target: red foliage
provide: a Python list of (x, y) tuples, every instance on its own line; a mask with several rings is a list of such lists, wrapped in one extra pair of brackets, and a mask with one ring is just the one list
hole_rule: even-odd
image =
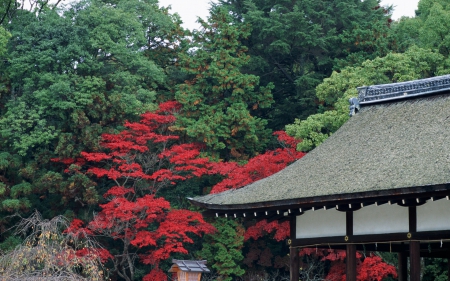
[[(390, 275), (395, 278), (397, 277), (397, 273), (395, 267), (382, 261), (381, 257), (375, 255), (371, 253), (369, 256), (365, 257), (359, 252), (357, 252), (357, 281), (381, 281)], [(305, 248), (300, 251), (300, 256), (308, 255), (316, 257), (322, 261), (331, 261), (332, 265), (325, 279), (325, 280), (336, 281), (346, 281), (346, 275), (345, 273), (346, 269), (345, 261), (346, 257), (346, 252), (342, 250), (321, 249), (313, 248)]]
[(75, 252), (77, 253), (75, 253), (77, 257), (82, 257), (99, 258), (103, 264), (104, 263), (106, 262), (110, 259), (113, 259), (113, 257), (108, 250), (104, 249), (98, 249), (84, 248), (82, 249)]
[(68, 228), (64, 230), (64, 233), (67, 233), (75, 236), (76, 237), (83, 238), (85, 237), (93, 234), (90, 230), (85, 228), (84, 226), (84, 222), (78, 219), (73, 219), (71, 223)]
[[(303, 157), (305, 153), (296, 151), (296, 147), (299, 141), (289, 136), (283, 131), (274, 132), (280, 142), (284, 147), (272, 151), (268, 151), (249, 160), (247, 164), (241, 166), (234, 162), (223, 163), (223, 162), (210, 164), (210, 174), (216, 173), (225, 176), (225, 179), (213, 187), (211, 193), (219, 193), (230, 189), (239, 188), (269, 176), (283, 169), (294, 161)], [(245, 234), (245, 240), (252, 238), (255, 240), (267, 234), (274, 233), (274, 239), (280, 241), (289, 237), (289, 222), (280, 223), (276, 220), (269, 223), (265, 220), (261, 220), (255, 225), (248, 228)]]
[(395, 267), (386, 263), (382, 261), (381, 257), (374, 255), (369, 256), (371, 257), (366, 257), (363, 261), (358, 268), (357, 275), (357, 281), (381, 281), (388, 276), (391, 275), (395, 278), (398, 278), (397, 273)]
[(289, 233), (290, 229), (289, 222), (287, 221), (280, 223), (277, 221), (267, 222), (267, 220), (260, 220), (255, 225), (248, 227), (246, 233), (245, 231), (244, 237), (245, 241), (251, 238), (256, 240), (265, 235), (275, 232), (274, 237), (275, 240), (280, 241), (285, 239), (289, 237)]
[(211, 169), (209, 173), (215, 173), (227, 176), (224, 180), (217, 184), (212, 188), (211, 193), (219, 193), (230, 189), (239, 188), (269, 176), (281, 170), (294, 161), (303, 157), (305, 153), (296, 151), (297, 140), (289, 136), (284, 131), (278, 131), (273, 134), (277, 135), (279, 140), (285, 147), (277, 149), (272, 151), (268, 151), (263, 154), (258, 155), (249, 160), (247, 164), (241, 166), (234, 162), (223, 163), (223, 162), (211, 164)]
[(272, 260), (273, 255), (270, 250), (270, 249), (266, 247), (262, 252), (260, 256), (260, 258), (258, 262), (259, 265), (267, 267), (271, 267), (272, 265)]
[[(159, 104), (159, 111), (142, 114), (140, 122), (125, 122), (126, 129), (117, 134), (103, 134), (100, 145), (107, 151), (101, 152), (82, 152), (80, 159), (51, 159), (57, 162), (61, 162), (67, 165), (76, 164), (78, 168), (70, 172), (83, 173), (100, 177), (105, 177), (115, 181), (119, 187), (126, 182), (128, 186), (133, 182), (144, 180), (148, 182), (148, 188), (151, 193), (156, 193), (158, 189), (168, 184), (174, 184), (178, 181), (185, 180), (194, 176), (198, 177), (208, 173), (209, 158), (200, 158), (200, 150), (204, 147), (200, 144), (176, 144), (172, 143), (180, 138), (173, 134), (171, 128), (176, 120), (173, 114), (181, 108), (179, 103), (171, 101)], [(109, 190), (113, 193), (124, 190)], [(83, 170), (87, 162), (90, 166)]]
[(152, 269), (150, 273), (143, 277), (142, 281), (167, 281), (167, 276), (161, 269), (157, 268), (153, 269)]
[[(159, 268), (159, 263), (174, 253), (188, 254), (184, 244), (194, 242), (189, 235), (201, 235), (214, 232), (215, 228), (204, 221), (201, 214), (187, 210), (173, 210), (164, 198), (156, 198), (154, 194), (162, 186), (195, 176), (200, 176), (207, 173), (208, 159), (199, 157), (202, 146), (198, 144), (173, 144), (180, 137), (172, 134), (171, 127), (177, 118), (172, 114), (181, 108), (177, 102), (167, 102), (159, 105), (159, 111), (142, 114), (140, 122), (135, 123), (127, 122), (123, 131), (117, 134), (103, 134), (100, 145), (104, 148), (105, 152), (81, 152), (81, 160), (74, 159), (54, 160), (68, 164), (78, 164), (76, 169), (71, 169), (71, 172), (109, 178), (117, 183), (102, 196), (109, 201), (100, 205), (101, 210), (87, 226), (83, 228), (83, 222), (77, 219), (73, 221), (67, 231), (79, 235), (88, 235), (99, 234), (123, 242), (123, 252), (113, 257), (107, 252), (86, 248), (77, 252), (79, 256), (95, 254), (104, 259), (112, 258), (115, 265), (128, 264), (118, 268), (124, 275), (128, 272), (126, 268), (133, 266), (129, 262), (129, 257), (139, 251), (140, 262), (151, 265), (152, 270), (143, 280), (166, 280), (166, 276)], [(90, 164), (87, 168), (83, 167), (86, 163)], [(136, 188), (139, 181), (140, 191)], [(145, 182), (149, 188), (143, 188)]]
[[(262, 251), (261, 250), (258, 246), (258, 244), (257, 242), (253, 242), (250, 246), (249, 250), (244, 259), (243, 262), (245, 264), (249, 267), (253, 267), (253, 263), (259, 259)], [(265, 246), (264, 242), (263, 245), (264, 246)]]
[[(204, 221), (201, 214), (186, 210), (172, 210), (168, 201), (162, 198), (156, 198), (152, 195), (146, 195), (131, 201), (122, 196), (118, 195), (109, 202), (101, 205), (102, 211), (89, 223), (88, 228), (92, 231), (115, 239), (119, 239), (123, 241), (125, 245), (131, 245), (137, 248), (145, 248), (147, 251), (139, 255), (141, 260), (145, 264), (152, 265), (154, 270), (150, 273), (150, 277), (158, 273), (159, 263), (163, 260), (168, 259), (172, 253), (179, 253), (188, 254), (184, 244), (195, 242), (187, 235), (190, 233), (199, 236), (212, 233), (216, 230), (212, 226)], [(108, 194), (112, 196), (112, 191)]]
[[(106, 263), (109, 259), (113, 259), (113, 257), (108, 250), (100, 248), (91, 248), (85, 247), (76, 251), (74, 256), (73, 253), (69, 253), (65, 260), (72, 260), (75, 256), (84, 258), (93, 259), (100, 259), (101, 263)], [(84, 238), (90, 236), (94, 234), (90, 229), (84, 227), (84, 222), (78, 219), (73, 219), (71, 223), (68, 228), (62, 232), (68, 235), (71, 235), (71, 237)], [(65, 258), (60, 257), (61, 261)]]
[(345, 263), (341, 262), (333, 264), (333, 265), (328, 273), (328, 274), (325, 279), (331, 281), (344, 281), (346, 280), (346, 276), (345, 271), (346, 273), (346, 267)]

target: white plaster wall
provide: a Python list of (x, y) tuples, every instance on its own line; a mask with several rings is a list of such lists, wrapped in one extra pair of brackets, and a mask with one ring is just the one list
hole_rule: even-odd
[(337, 236), (346, 236), (346, 213), (337, 211), (334, 209), (329, 210), (306, 211), (303, 215), (297, 216), (296, 223), (296, 239), (305, 238), (330, 237)]
[(409, 233), (409, 227), (408, 208), (395, 205), (384, 204), (379, 206), (373, 205), (361, 208), (361, 209), (353, 213), (353, 219), (354, 223), (353, 230), (353, 235), (377, 234), (400, 233)]
[(423, 231), (446, 230), (450, 230), (450, 201), (443, 199), (436, 201), (429, 201), (425, 204), (417, 207), (417, 232)]

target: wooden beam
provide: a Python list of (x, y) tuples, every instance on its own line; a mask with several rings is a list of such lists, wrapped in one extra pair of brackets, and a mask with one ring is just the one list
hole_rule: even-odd
[[(429, 241), (440, 241), (441, 239), (448, 240), (450, 239), (450, 230), (446, 230), (444, 231), (437, 231), (411, 232), (411, 237), (406, 233), (377, 234), (363, 235), (358, 235), (348, 236), (348, 242), (362, 244), (374, 243), (375, 241), (379, 242), (399, 242), (411, 240)], [(327, 245), (330, 244), (334, 244), (345, 243), (345, 237), (341, 236), (334, 236), (330, 237), (309, 238), (295, 239), (291, 240), (295, 246), (303, 246), (321, 244)], [(447, 247), (448, 242), (443, 245)]]
[(410, 249), (410, 281), (420, 281), (421, 268), (420, 261), (420, 242), (418, 241), (411, 241), (409, 245)]
[(424, 198), (415, 198), (403, 199), (398, 202), (398, 205), (401, 206), (405, 207), (418, 206), (425, 204), (428, 199), (432, 197), (426, 197)]
[(361, 204), (359, 203), (351, 203), (347, 204), (342, 204), (336, 205), (336, 210), (344, 212), (351, 211), (355, 211), (361, 209)]
[[(368, 244), (356, 244), (356, 250), (367, 253), (376, 251), (381, 252), (390, 252), (397, 253), (404, 252), (407, 258), (409, 255), (409, 250), (407, 245), (398, 244), (382, 243), (372, 243)], [(426, 243), (422, 242), (420, 245), (420, 257), (439, 258), (448, 258), (450, 251), (450, 247), (446, 247), (440, 248), (439, 243)], [(327, 249), (346, 250), (346, 245), (342, 244), (344, 242), (340, 242), (339, 244), (328, 243), (316, 246), (319, 249)], [(429, 251), (431, 246), (431, 254)]]

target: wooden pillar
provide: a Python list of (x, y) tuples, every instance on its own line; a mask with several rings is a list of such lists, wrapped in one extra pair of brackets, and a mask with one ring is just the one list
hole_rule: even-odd
[(411, 241), (409, 247), (410, 245), (410, 281), (420, 281), (421, 268), (420, 259), (420, 242), (418, 241)]
[(354, 245), (348, 244), (346, 250), (346, 281), (356, 281), (356, 245)]
[[(410, 281), (420, 281), (421, 268), (420, 261), (420, 241), (410, 241), (409, 245), (410, 251)], [(409, 230), (414, 240), (414, 235), (417, 231), (417, 211), (416, 206), (409, 206)]]
[(299, 252), (297, 248), (291, 247), (290, 250), (290, 281), (299, 281), (299, 266), (300, 268), (299, 259)]
[[(347, 244), (346, 249), (346, 281), (356, 281), (356, 245), (352, 244)], [(347, 211), (346, 214), (346, 233), (348, 237), (349, 237), (353, 235), (353, 212), (351, 211)]]
[(416, 206), (411, 206), (408, 208), (409, 222), (409, 231), (410, 233), (414, 233), (417, 232), (417, 211)]
[(408, 274), (407, 263), (407, 255), (405, 251), (403, 251), (398, 253), (398, 281), (407, 281)]
[(290, 238), (291, 242), (290, 247), (290, 281), (299, 281), (299, 267), (300, 269), (299, 250), (296, 248), (292, 247), (292, 243), (296, 238), (296, 218), (295, 216), (291, 218), (290, 223)]

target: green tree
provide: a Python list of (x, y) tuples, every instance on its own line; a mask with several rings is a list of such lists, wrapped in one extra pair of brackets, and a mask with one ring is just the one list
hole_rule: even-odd
[(97, 141), (98, 134), (105, 127), (116, 124), (127, 118), (135, 118), (141, 113), (154, 108), (155, 91), (164, 81), (164, 72), (152, 61), (147, 59), (141, 49), (147, 45), (146, 30), (139, 20), (138, 11), (127, 11), (119, 6), (112, 8), (105, 4), (94, 2), (86, 8), (75, 7), (65, 13), (64, 17), (51, 10), (42, 11), (37, 18), (31, 13), (25, 14), (27, 24), (14, 26), (12, 31), (14, 36), (10, 46), (12, 50), (7, 71), (10, 79), (11, 95), (8, 99), (4, 116), (1, 123), (1, 134), (20, 154), (25, 155), (30, 148), (49, 145), (60, 154), (67, 156), (79, 153), (81, 148), (76, 146), (93, 146)]
[(286, 124), (293, 122), (295, 117), (302, 119), (317, 111), (315, 88), (324, 78), (329, 77), (334, 69), (340, 69), (345, 66), (352, 65), (358, 65), (365, 60), (386, 55), (390, 49), (391, 44), (389, 35), (390, 13), (389, 8), (380, 7), (380, 1), (376, 0), (357, 1), (351, 0), (328, 0), (324, 1), (308, 0), (297, 0), (293, 1), (279, 0), (221, 0), (220, 4), (227, 7), (234, 15), (236, 22), (243, 22), (251, 25), (253, 31), (244, 43), (249, 49), (251, 60), (250, 64), (246, 67), (246, 71), (260, 76), (262, 86), (272, 81), (275, 85), (273, 92), (275, 102), (272, 107), (260, 112), (261, 116), (269, 120), (269, 128), (274, 129), (280, 129)]
[[(65, 208), (77, 208), (98, 202), (98, 187), (103, 183), (95, 183), (77, 175), (67, 179), (62, 176), (62, 170), (51, 163), (50, 158), (65, 158), (77, 156), (83, 150), (95, 151), (98, 147), (100, 133), (113, 131), (121, 126), (125, 120), (136, 120), (139, 114), (155, 108), (157, 100), (164, 100), (171, 96), (166, 69), (173, 67), (178, 37), (183, 34), (178, 17), (169, 15), (167, 9), (159, 9), (156, 0), (137, 1), (103, 1), (91, 0), (77, 3), (65, 10), (58, 11), (45, 7), (38, 14), (25, 11), (18, 12), (8, 28), (12, 35), (8, 48), (7, 60), (1, 60), (2, 67), (1, 74), (2, 81), (1, 98), (4, 105), (0, 110), (0, 142), (1, 182), (4, 188), (0, 188), (0, 211), (26, 210), (32, 206), (39, 208), (45, 216), (58, 214), (57, 205), (71, 203)], [(163, 50), (170, 47), (170, 51)]]
[(438, 1), (422, 0), (419, 4), (418, 14), (423, 23), (422, 27), (419, 31), (420, 40), (423, 46), (439, 50), (439, 52), (447, 57), (450, 55), (450, 2), (448, 1)]
[(245, 74), (240, 71), (243, 66), (247, 64), (250, 58), (246, 53), (248, 49), (242, 45), (241, 41), (251, 33), (248, 25), (233, 23), (229, 14), (225, 9), (219, 7), (211, 10), (211, 14), (207, 22), (199, 20), (202, 25), (202, 30), (193, 32), (192, 54), (180, 54), (180, 66), (189, 76), (185, 83), (180, 85), (176, 94), (176, 98), (183, 106), (180, 118), (180, 126), (184, 127), (188, 136), (206, 143), (214, 153), (221, 152), (222, 156), (229, 159), (233, 157), (238, 158), (260, 152), (270, 137), (270, 132), (265, 127), (266, 121), (256, 117), (252, 114), (255, 109), (268, 107), (272, 104), (271, 83), (266, 87), (259, 87), (259, 77), (249, 74)]
[(430, 77), (445, 74), (450, 72), (445, 67), (445, 58), (440, 54), (430, 50), (417, 47), (413, 47), (404, 53), (389, 53), (387, 56), (367, 61), (356, 67), (348, 67), (339, 72), (335, 71), (330, 77), (325, 79), (316, 89), (318, 98), (322, 104), (323, 112), (314, 114), (303, 120), (298, 119), (292, 124), (286, 126), (286, 132), (290, 135), (303, 140), (298, 144), (297, 149), (303, 151), (309, 151), (321, 143), (340, 127), (349, 118), (348, 101), (350, 97), (358, 97), (356, 87), (405, 81)]
[(243, 247), (245, 229), (234, 220), (222, 218), (217, 218), (213, 224), (217, 231), (216, 235), (205, 235), (203, 246), (203, 249), (198, 254), (200, 258), (207, 260), (209, 265), (218, 273), (220, 281), (229, 281), (233, 280), (233, 276), (242, 276), (245, 272), (240, 266), (240, 264), (244, 258), (241, 251)]
[(437, 258), (424, 258), (424, 263), (423, 276), (422, 280), (427, 281), (444, 281), (448, 280), (448, 264), (447, 259)]
[(450, 30), (450, 2), (447, 0), (420, 0), (418, 4), (418, 10), (416, 10), (416, 17), (410, 18), (405, 17), (394, 23), (392, 35), (393, 39), (396, 42), (395, 47), (396, 51), (403, 52), (412, 45), (416, 45), (423, 48), (428, 48), (439, 51), (443, 55), (448, 58), (450, 54), (450, 38), (449, 34)]

